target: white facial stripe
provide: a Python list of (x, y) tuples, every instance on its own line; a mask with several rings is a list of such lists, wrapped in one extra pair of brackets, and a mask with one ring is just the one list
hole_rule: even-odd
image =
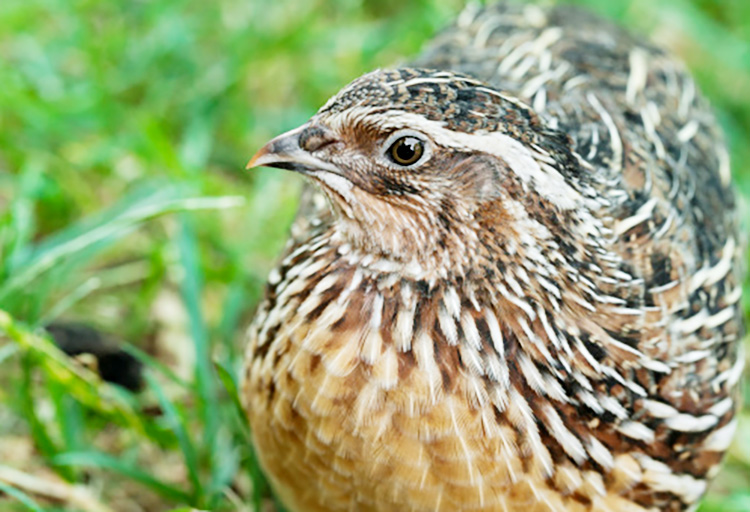
[(332, 115), (325, 122), (335, 130), (354, 121), (368, 117), (381, 126), (383, 130), (402, 129), (419, 130), (439, 145), (465, 151), (476, 151), (493, 155), (505, 161), (513, 172), (527, 185), (562, 210), (577, 209), (584, 201), (582, 195), (564, 180), (562, 175), (549, 165), (541, 166), (533, 156), (530, 150), (514, 138), (498, 132), (480, 133), (471, 134), (449, 130), (441, 122), (426, 119), (421, 115), (399, 111), (382, 112), (372, 107), (355, 107), (341, 113)]
[(445, 83), (449, 83), (453, 80), (450, 78), (445, 78), (423, 77), (419, 77), (396, 83), (392, 82), (386, 85), (401, 85), (406, 88), (416, 85), (428, 83), (434, 84)]
[(493, 155), (505, 161), (514, 173), (538, 193), (563, 210), (576, 209), (583, 201), (582, 195), (566, 182), (562, 175), (550, 166), (541, 167), (532, 155), (531, 151), (514, 138), (499, 132), (479, 133), (471, 134), (449, 130), (440, 122), (426, 119), (420, 115), (398, 111), (391, 111), (379, 115), (375, 118), (385, 120), (380, 125), (385, 129), (389, 129), (406, 127), (422, 131), (439, 145), (466, 151), (477, 151)]
[(348, 201), (353, 199), (350, 192), (353, 187), (352, 182), (338, 174), (324, 171), (312, 171), (308, 174), (316, 178), (335, 191)]

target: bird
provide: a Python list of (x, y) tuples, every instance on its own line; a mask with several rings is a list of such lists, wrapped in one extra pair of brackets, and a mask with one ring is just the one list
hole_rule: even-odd
[(741, 299), (741, 240), (727, 148), (713, 111), (683, 64), (663, 49), (578, 8), (501, 3), (482, 8), (471, 4), (405, 66), (369, 72), (344, 87), (304, 124), (271, 140), (254, 155), (247, 167), (272, 167), (300, 173), (308, 182), (287, 244), (250, 326), (240, 391), (259, 461), (281, 503), (290, 511), (694, 511), (719, 468), (737, 425), (738, 384), (743, 367)]

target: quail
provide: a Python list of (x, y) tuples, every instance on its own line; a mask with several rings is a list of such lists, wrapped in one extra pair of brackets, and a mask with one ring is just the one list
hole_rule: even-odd
[(372, 72), (353, 81), (326, 103), (307, 123), (268, 142), (248, 164), (297, 171), (318, 187), (306, 191), (284, 255), (268, 281), (266, 295), (250, 328), (242, 392), (259, 460), (279, 498), (290, 511), (677, 511), (695, 509), (733, 436), (741, 369), (741, 246), (727, 150), (713, 113), (682, 64), (660, 49), (592, 15), (572, 8), (499, 4), (482, 9), (470, 6), (407, 67)]

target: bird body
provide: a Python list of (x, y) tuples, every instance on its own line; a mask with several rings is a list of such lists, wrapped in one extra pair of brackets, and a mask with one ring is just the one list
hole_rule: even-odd
[(250, 329), (243, 394), (260, 462), (284, 504), (292, 511), (451, 511), (455, 510), (596, 511), (688, 510), (698, 502), (733, 437), (739, 378), (742, 367), (738, 228), (727, 153), (714, 117), (684, 68), (667, 54), (598, 19), (574, 9), (499, 4), (483, 10), (469, 8), (407, 68), (374, 72), (357, 79), (332, 98), (308, 123), (271, 141), (250, 163), (300, 171), (319, 186), (329, 203), (308, 189), (284, 257), (269, 278), (267, 294)]

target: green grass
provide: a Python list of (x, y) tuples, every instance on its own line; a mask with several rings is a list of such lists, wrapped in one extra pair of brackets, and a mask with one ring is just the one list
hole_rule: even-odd
[[(266, 139), (305, 120), (336, 90), (361, 73), (406, 59), (460, 10), (463, 1), (321, 1), (173, 0), (100, 2), (95, 0), (0, 0), (0, 364), (0, 486), (2, 510), (123, 510), (134, 502), (149, 512), (185, 506), (214, 510), (258, 510), (269, 492), (246, 441), (248, 428), (236, 400), (237, 373), (242, 352), (242, 332), (261, 293), (263, 282), (284, 242), (301, 184), (296, 176), (271, 170), (243, 171), (244, 163)], [(577, 2), (665, 43), (686, 60), (715, 106), (731, 142), (736, 182), (743, 195), (750, 198), (750, 94), (750, 3), (743, 0), (583, 1)], [(34, 329), (58, 317), (84, 320), (130, 343), (147, 364), (147, 390), (139, 397), (102, 383), (82, 365), (73, 365)], [(708, 512), (750, 510), (750, 417), (743, 412), (740, 431), (725, 468), (701, 510)], [(4, 477), (7, 467), (55, 485), (59, 493), (84, 484), (87, 496), (54, 500)]]

